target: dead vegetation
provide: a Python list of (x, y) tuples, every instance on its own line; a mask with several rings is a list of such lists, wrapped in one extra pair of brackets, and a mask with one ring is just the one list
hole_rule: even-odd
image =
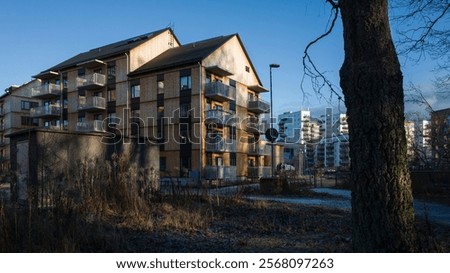
[[(137, 186), (145, 184), (139, 175), (139, 171), (131, 166), (112, 169), (105, 165), (103, 171), (81, 165), (80, 176), (73, 176), (74, 181), (69, 188), (62, 190), (52, 202), (53, 206), (35, 206), (32, 199), (26, 207), (11, 206), (0, 203), (0, 252), (7, 252), (348, 252), (352, 251), (351, 240), (351, 221), (350, 212), (341, 210), (276, 203), (267, 201), (251, 201), (244, 198), (242, 193), (225, 197), (208, 195), (203, 191), (178, 191), (163, 195)], [(417, 224), (422, 234), (421, 241), (425, 252), (445, 252), (450, 250), (450, 232), (448, 228), (421, 221)], [(312, 193), (301, 187), (288, 195), (310, 197)], [(250, 190), (243, 193), (258, 194)]]

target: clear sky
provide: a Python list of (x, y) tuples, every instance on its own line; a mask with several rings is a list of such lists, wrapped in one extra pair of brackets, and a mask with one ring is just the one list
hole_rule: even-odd
[[(318, 99), (312, 89), (306, 83), (307, 99), (304, 99), (300, 86), (302, 75), (302, 66), (301, 61), (305, 45), (325, 31), (330, 19), (330, 9), (324, 0), (246, 0), (209, 1), (205, 0), (137, 0), (79, 1), (45, 0), (36, 1), (14, 0), (5, 0), (0, 6), (0, 55), (2, 62), (0, 69), (0, 87), (4, 89), (14, 84), (22, 84), (28, 82), (32, 76), (77, 54), (107, 44), (170, 26), (171, 25), (182, 44), (228, 34), (239, 33), (264, 86), (269, 88), (269, 64), (278, 63), (281, 67), (273, 71), (273, 99), (275, 116), (286, 111), (295, 111), (310, 107), (315, 110), (320, 106), (330, 106), (326, 99)], [(312, 55), (318, 67), (337, 85), (339, 84), (338, 73), (343, 60), (343, 50), (342, 29), (340, 19), (332, 34), (312, 49)], [(428, 86), (432, 76), (430, 65), (407, 63), (403, 70), (406, 82), (412, 81), (423, 86)], [(338, 107), (337, 100), (333, 98), (331, 106)], [(343, 103), (340, 104), (341, 110), (345, 111)], [(270, 97), (265, 93), (264, 97), (267, 101)]]

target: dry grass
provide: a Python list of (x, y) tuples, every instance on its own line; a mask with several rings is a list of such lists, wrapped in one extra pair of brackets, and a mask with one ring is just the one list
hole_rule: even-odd
[[(70, 183), (71, 187), (61, 191), (52, 201), (55, 205), (44, 207), (34, 206), (32, 201), (25, 207), (6, 206), (0, 202), (0, 252), (351, 252), (351, 219), (349, 211), (275, 203), (267, 201), (250, 201), (238, 195), (226, 197), (193, 194), (189, 191), (163, 196), (141, 187), (144, 183), (139, 175), (140, 171), (118, 160), (117, 164), (124, 164), (109, 173), (111, 165), (103, 165), (103, 172), (83, 164), (78, 175), (74, 175)], [(419, 222), (421, 228), (423, 251), (449, 251), (450, 243), (449, 228)], [(308, 194), (302, 189), (300, 194)]]

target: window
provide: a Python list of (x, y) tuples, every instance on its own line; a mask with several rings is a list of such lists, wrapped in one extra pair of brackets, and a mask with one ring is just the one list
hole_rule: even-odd
[(164, 92), (164, 76), (165, 75), (161, 74), (157, 76), (157, 94), (163, 94)]
[(85, 74), (85, 69), (84, 68), (80, 68), (79, 70), (78, 68), (78, 76), (84, 76)]
[(63, 79), (63, 87), (66, 88), (67, 88), (68, 81), (67, 77), (67, 73), (63, 73), (63, 77), (62, 75)]
[(112, 64), (108, 64), (107, 71), (108, 80), (115, 80), (116, 76), (116, 68), (115, 64), (111, 63)]
[(234, 101), (230, 101), (229, 106), (229, 108), (230, 112), (235, 113), (236, 109), (236, 102)]
[(164, 81), (158, 81), (157, 84), (157, 93), (159, 94), (163, 94), (164, 92)]
[(231, 79), (229, 81), (229, 85), (235, 88), (236, 88), (236, 81)]
[(180, 117), (189, 117), (190, 105), (190, 103), (182, 103), (180, 106)]
[(140, 110), (132, 110), (131, 113), (131, 121), (134, 122), (139, 122), (140, 118), (139, 120), (140, 114)]
[(140, 85), (132, 85), (131, 88), (131, 98), (139, 98), (140, 96)]
[(159, 106), (157, 109), (157, 118), (158, 120), (163, 118), (164, 116), (164, 106)]
[(249, 73), (250, 71), (250, 67), (249, 66), (245, 66), (245, 71)]
[(160, 171), (166, 171), (167, 167), (166, 162), (166, 157), (160, 157), (160, 161), (159, 159), (160, 165)]
[(108, 90), (107, 93), (107, 98), (108, 102), (116, 101), (116, 90), (114, 89), (110, 89), (112, 90)]
[(35, 108), (39, 106), (39, 103), (35, 102), (25, 101), (21, 101), (21, 109), (24, 110), (30, 110), (31, 108)]
[(229, 139), (234, 140), (232, 141), (236, 140), (236, 127), (232, 126), (230, 127), (229, 128)]
[(37, 118), (33, 118), (26, 116), (22, 116), (21, 119), (21, 125), (28, 126), (38, 126), (39, 124), (39, 119)]
[(189, 75), (187, 76), (181, 76), (180, 79), (180, 89), (183, 90), (191, 89), (191, 76)]
[(95, 114), (94, 116), (94, 120), (98, 121), (102, 121), (103, 119), (103, 118), (102, 114)]
[(113, 127), (113, 128), (115, 127), (117, 123), (116, 122), (116, 114), (117, 113), (114, 112), (110, 113), (107, 115), (108, 119), (108, 127)]
[(230, 153), (230, 166), (236, 166), (236, 153), (232, 152), (234, 153)]

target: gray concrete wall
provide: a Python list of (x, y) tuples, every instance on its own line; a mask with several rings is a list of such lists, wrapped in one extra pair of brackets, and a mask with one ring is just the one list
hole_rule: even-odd
[(99, 183), (104, 181), (84, 181), (88, 177), (93, 180), (97, 177), (105, 178), (110, 177), (112, 180), (114, 168), (128, 168), (130, 173), (130, 179), (134, 179), (131, 175), (139, 173), (140, 177), (144, 177), (146, 186), (153, 190), (159, 189), (159, 148), (141, 139), (120, 139), (108, 138), (103, 134), (77, 134), (58, 131), (50, 131), (36, 129), (32, 130), (19, 132), (11, 135), (11, 168), (14, 174), (13, 184), (11, 188), (13, 200), (23, 202), (30, 198), (30, 194), (34, 195), (33, 199), (38, 199), (42, 202), (51, 202), (52, 196), (57, 194), (71, 183)]

